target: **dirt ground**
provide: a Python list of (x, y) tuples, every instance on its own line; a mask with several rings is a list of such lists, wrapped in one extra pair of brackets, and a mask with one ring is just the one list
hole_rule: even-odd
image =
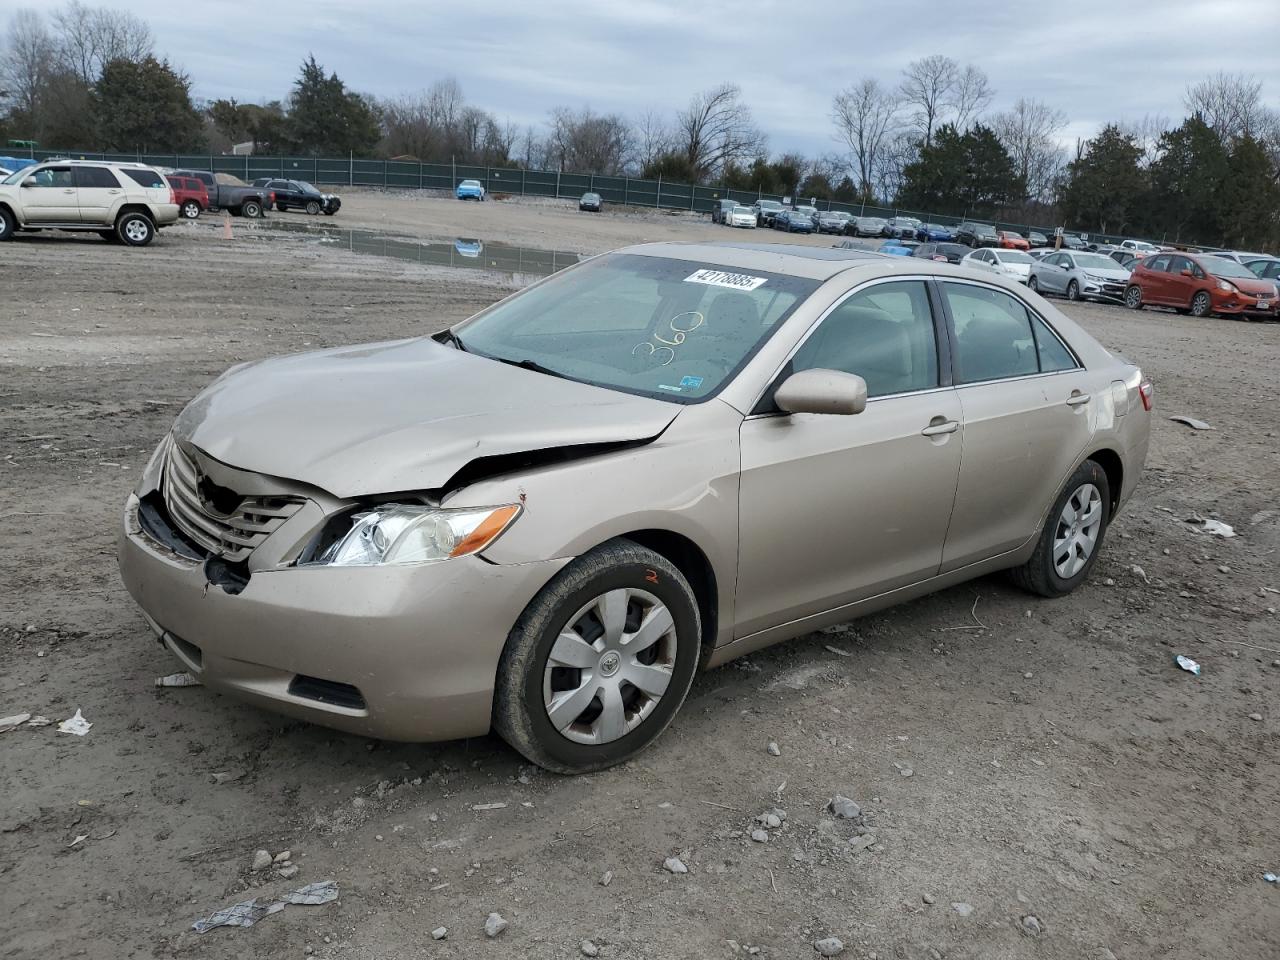
[[(1113, 526), (1091, 581), (1065, 600), (1035, 600), (996, 576), (775, 648), (700, 677), (673, 728), (642, 758), (607, 773), (567, 780), (531, 768), (496, 738), (423, 746), (371, 742), (263, 713), (201, 688), (157, 689), (152, 680), (180, 668), (155, 641), (117, 579), (113, 544), (121, 505), (151, 450), (186, 400), (233, 361), (430, 331), (462, 318), (511, 289), (512, 279), (355, 254), (237, 221), (230, 241), (218, 222), (172, 228), (144, 251), (42, 233), (0, 247), (0, 717), (25, 711), (62, 721), (79, 709), (94, 726), (84, 738), (26, 724), (0, 736), (0, 958), (81, 957), (572, 958), (589, 938), (603, 958), (815, 957), (813, 941), (835, 935), (857, 960), (1280, 957), (1280, 888), (1260, 876), (1280, 869), (1280, 628), (1280, 504), (1280, 327), (1087, 305), (1062, 305), (1108, 346), (1141, 363), (1158, 386), (1152, 448), (1141, 490)], [(727, 231), (687, 217), (649, 214), (587, 216), (567, 207), (349, 193), (333, 226), (380, 228), (423, 239), (464, 236), (589, 254), (638, 239), (728, 237)], [(250, 928), (193, 933), (191, 922), (233, 902), (336, 879), (341, 897), (325, 906), (292, 906)], [(860, 802), (870, 846), (823, 808), (837, 792)], [(296, 878), (250, 871), (255, 850), (291, 851)], [(787, 817), (764, 844), (750, 840), (755, 816), (780, 808)], [(1182, 520), (1220, 517), (1240, 536), (1210, 539)], [(485, 939), (484, 919), (496, 910), (510, 925), (494, 942)], [(1216, 428), (1198, 433), (1165, 418), (1182, 412)], [(1175, 667), (1177, 653), (1202, 663), (1200, 678)], [(667, 857), (680, 857), (688, 874), (664, 871)]]

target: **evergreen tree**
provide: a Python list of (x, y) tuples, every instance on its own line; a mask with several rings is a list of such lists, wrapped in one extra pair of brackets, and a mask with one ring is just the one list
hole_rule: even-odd
[(291, 97), (287, 129), (288, 147), (299, 153), (309, 155), (341, 155), (350, 153), (371, 154), (381, 137), (380, 120), (377, 110), (363, 97), (347, 89), (343, 81), (334, 72), (327, 75), (312, 55), (303, 63)]
[(1221, 240), (1223, 226), (1219, 198), (1223, 186), (1229, 174), (1229, 158), (1227, 149), (1212, 128), (1197, 114), (1160, 138), (1161, 157), (1151, 167), (1152, 186), (1151, 195), (1152, 226), (1174, 240), (1194, 240), (1211, 243)]
[(1107, 125), (1093, 140), (1089, 141), (1082, 156), (1068, 165), (1067, 178), (1061, 190), (1060, 202), (1067, 221), (1079, 227), (1114, 233), (1132, 229), (1134, 216), (1144, 198), (1145, 184), (1139, 165), (1142, 151), (1131, 136), (1121, 132), (1116, 125)]
[(1012, 159), (992, 130), (977, 123), (962, 134), (951, 123), (934, 130), (932, 143), (921, 146), (918, 158), (903, 169), (903, 185), (898, 198), (899, 205), (916, 209), (958, 215), (989, 212), (1019, 198), (1024, 191), (1024, 185), (1015, 173)]
[(92, 97), (98, 123), (99, 142), (106, 151), (152, 151), (179, 152), (200, 149), (203, 144), (203, 121), (191, 103), (188, 79), (163, 61), (148, 56), (140, 60), (117, 59), (107, 63), (93, 88)]

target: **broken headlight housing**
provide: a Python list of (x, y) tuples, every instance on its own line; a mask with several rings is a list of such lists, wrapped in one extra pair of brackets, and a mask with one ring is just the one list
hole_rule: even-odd
[(450, 509), (410, 504), (383, 504), (350, 514), (351, 528), (322, 549), (309, 563), (313, 565), (348, 566), (431, 563), (477, 553), (497, 539), (520, 514), (518, 505), (491, 507)]

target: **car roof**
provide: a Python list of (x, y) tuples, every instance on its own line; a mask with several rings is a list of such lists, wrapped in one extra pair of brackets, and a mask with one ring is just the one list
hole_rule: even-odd
[(715, 264), (746, 269), (756, 269), (825, 281), (851, 267), (877, 265), (882, 266), (895, 259), (871, 251), (833, 247), (821, 247), (780, 243), (721, 242), (716, 243), (694, 242), (659, 242), (622, 248), (615, 252)]

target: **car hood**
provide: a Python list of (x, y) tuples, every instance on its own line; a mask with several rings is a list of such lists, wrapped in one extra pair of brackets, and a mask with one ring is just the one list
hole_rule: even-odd
[(423, 338), (339, 348), (272, 359), (235, 367), (196, 397), (178, 417), (173, 434), (232, 467), (311, 484), (341, 498), (441, 488), (462, 468), (476, 459), (587, 444), (642, 441), (658, 436), (679, 413), (679, 405), (614, 391), (515, 367)]
[(1109, 280), (1122, 281), (1128, 280), (1131, 276), (1131, 272), (1121, 267), (1111, 268), (1096, 268), (1080, 267), (1079, 271), (1083, 274), (1099, 277)]
[(1250, 279), (1230, 277), (1224, 277), (1224, 279), (1236, 286), (1243, 293), (1257, 297), (1274, 298), (1276, 294), (1277, 285), (1276, 281), (1260, 279)]

